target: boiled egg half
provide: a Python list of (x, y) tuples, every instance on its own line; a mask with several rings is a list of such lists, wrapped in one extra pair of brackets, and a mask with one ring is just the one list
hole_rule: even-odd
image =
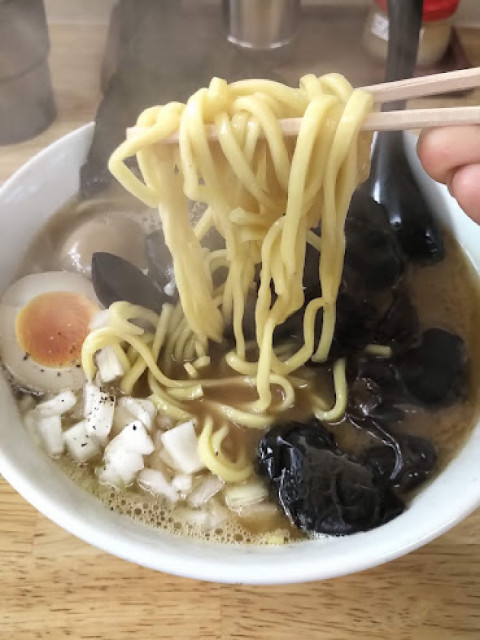
[(91, 282), (79, 274), (64, 271), (39, 273), (26, 276), (15, 282), (5, 293), (0, 302), (0, 355), (3, 363), (20, 387), (39, 392), (56, 392), (66, 389), (76, 390), (82, 386), (85, 379), (80, 363), (82, 344), (89, 332), (89, 325), (93, 316), (99, 311), (100, 307)]

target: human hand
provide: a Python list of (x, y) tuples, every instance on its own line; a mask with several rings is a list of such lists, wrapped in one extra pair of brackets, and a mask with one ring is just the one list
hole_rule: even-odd
[(480, 125), (472, 125), (470, 126), (460, 126), (442, 127), (424, 130), (420, 136), (417, 148), (418, 154), (423, 166), (429, 175), (439, 182), (446, 184), (450, 192), (456, 199), (462, 209), (474, 220), (480, 224)]

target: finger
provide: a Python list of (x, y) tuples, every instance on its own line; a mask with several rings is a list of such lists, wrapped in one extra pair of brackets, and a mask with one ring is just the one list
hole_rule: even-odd
[(449, 185), (450, 191), (456, 199), (463, 210), (474, 220), (480, 224), (480, 163), (462, 167), (456, 170), (452, 177)]
[(456, 169), (465, 165), (480, 163), (480, 126), (466, 126), (442, 127), (426, 130), (421, 133), (417, 147), (418, 154), (424, 168), (435, 180), (447, 184)]

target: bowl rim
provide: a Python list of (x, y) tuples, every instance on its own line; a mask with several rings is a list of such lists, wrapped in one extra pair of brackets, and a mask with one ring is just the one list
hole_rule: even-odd
[[(450, 510), (432, 509), (432, 519), (405, 530), (399, 540), (397, 528), (402, 516), (378, 529), (342, 538), (325, 539), (333, 545), (334, 553), (329, 558), (319, 553), (317, 562), (314, 554), (326, 540), (309, 540), (280, 546), (234, 545), (218, 545), (158, 532), (159, 547), (153, 555), (139, 554), (139, 545), (143, 542), (134, 536), (152, 528), (117, 513), (109, 513), (105, 505), (70, 481), (75, 495), (83, 495), (82, 501), (92, 513), (101, 513), (108, 525), (98, 526), (94, 520), (86, 519), (82, 509), (74, 509), (65, 502), (60, 503), (11, 459), (5, 446), (0, 439), (0, 471), (11, 486), (42, 514), (73, 535), (110, 554), (149, 568), (184, 577), (216, 582), (259, 585), (297, 583), (341, 576), (372, 568), (415, 550), (447, 531), (480, 506), (480, 477), (477, 489), (458, 493)], [(94, 123), (88, 123), (58, 139), (35, 155), (12, 175), (0, 188), (0, 203), (7, 192), (13, 189), (33, 171), (38, 170), (61, 147), (76, 142), (86, 148), (93, 133)], [(359, 540), (367, 542), (368, 553), (362, 553), (363, 545), (355, 545)], [(478, 446), (480, 449), (480, 422), (473, 431), (477, 431)], [(119, 530), (125, 532), (120, 540), (113, 537)], [(379, 539), (378, 533), (380, 529), (387, 535), (385, 540)], [(52, 462), (46, 455), (45, 468), (52, 467)], [(337, 550), (339, 541), (345, 548), (340, 554)], [(19, 421), (17, 407), (5, 408), (15, 412)], [(442, 478), (450, 464), (437, 477)], [(403, 520), (408, 525), (410, 517)], [(57, 472), (64, 473), (55, 465)]]

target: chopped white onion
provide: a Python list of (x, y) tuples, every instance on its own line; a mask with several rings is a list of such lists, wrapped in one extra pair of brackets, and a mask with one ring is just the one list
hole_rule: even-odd
[(38, 433), (39, 433), (43, 445), (47, 453), (52, 457), (57, 457), (63, 452), (64, 448), (63, 435), (60, 415), (52, 415), (47, 417), (41, 417), (36, 420)]
[(185, 523), (198, 527), (204, 531), (210, 531), (222, 525), (227, 521), (229, 516), (227, 510), (220, 507), (217, 507), (214, 511), (190, 509), (182, 507), (175, 510), (174, 515), (180, 520)]
[(192, 475), (182, 474), (176, 474), (172, 480), (172, 485), (177, 492), (184, 498), (192, 489), (193, 481)]
[(118, 399), (116, 405), (113, 417), (112, 429), (110, 435), (117, 435), (129, 424), (135, 419), (130, 412), (126, 408), (120, 404), (120, 399)]
[(104, 468), (100, 470), (98, 476), (101, 482), (118, 486), (130, 485), (134, 480), (137, 472), (144, 468), (144, 460), (141, 454), (133, 452), (129, 452), (123, 449), (119, 449), (115, 451), (105, 455)]
[(107, 326), (109, 323), (109, 309), (105, 309), (98, 312), (92, 317), (88, 327), (89, 331), (93, 331)]
[(187, 362), (184, 364), (184, 368), (189, 376), (189, 377), (193, 378), (197, 378), (199, 374), (191, 362)]
[(105, 449), (105, 455), (121, 450), (137, 453), (143, 455), (148, 455), (152, 453), (154, 449), (154, 445), (143, 424), (139, 421), (134, 421), (128, 425), (114, 438), (108, 444)]
[(105, 468), (98, 474), (101, 481), (118, 486), (131, 484), (134, 480), (137, 472), (144, 468), (144, 462), (143, 455), (147, 455), (153, 452), (154, 446), (152, 441), (142, 423), (138, 421), (134, 421), (128, 425), (109, 443), (105, 449), (104, 462)]
[(177, 471), (182, 471), (178, 466), (173, 458), (165, 448), (162, 444), (158, 452), (158, 459), (165, 465), (171, 469)]
[(210, 531), (219, 527), (225, 523), (230, 517), (229, 512), (224, 507), (216, 506), (208, 512), (208, 519), (205, 528)]
[(217, 475), (208, 474), (200, 479), (188, 497), (189, 504), (194, 507), (199, 507), (204, 504), (220, 491), (224, 485), (224, 483)]
[(151, 400), (144, 398), (136, 398), (128, 396), (118, 399), (118, 407), (121, 407), (130, 413), (133, 419), (141, 421), (149, 432), (151, 430), (156, 412), (156, 408), (154, 404)]
[(209, 516), (208, 512), (204, 511), (197, 510), (185, 508), (180, 508), (175, 510), (174, 515), (180, 520), (185, 523), (202, 528), (206, 527)]
[(23, 422), (26, 429), (30, 436), (37, 445), (40, 446), (42, 445), (42, 440), (38, 431), (38, 427), (37, 422), (34, 411), (33, 410), (27, 412), (23, 417)]
[(148, 468), (144, 468), (138, 475), (137, 480), (138, 484), (144, 489), (155, 495), (162, 495), (170, 501), (173, 502), (177, 502), (179, 498), (179, 495), (167, 478), (161, 471)]
[(29, 411), (35, 407), (35, 398), (32, 396), (34, 395), (26, 394), (19, 399), (18, 404), (20, 409), (22, 413), (27, 413), (25, 412)]
[(269, 502), (263, 501), (258, 503), (249, 505), (237, 510), (238, 515), (243, 519), (254, 521), (257, 525), (260, 523), (263, 530), (271, 530), (277, 520), (280, 512), (278, 506)]
[(80, 464), (85, 462), (99, 454), (101, 450), (97, 442), (94, 438), (90, 437), (86, 430), (85, 421), (81, 421), (71, 427), (63, 433), (63, 437), (65, 445), (71, 456)]
[(89, 435), (97, 439), (100, 445), (104, 446), (108, 440), (108, 436), (112, 427), (115, 405), (115, 397), (103, 392), (100, 388), (93, 385), (86, 385), (85, 396), (85, 406), (86, 430)]
[(92, 410), (94, 405), (97, 401), (100, 390), (98, 386), (87, 382), (84, 386), (84, 401), (83, 416), (86, 417)]
[(172, 458), (176, 468), (183, 473), (190, 474), (201, 470), (206, 467), (198, 455), (198, 440), (195, 431), (193, 421), (188, 421), (177, 426), (162, 434), (161, 439), (166, 451)]
[(158, 450), (154, 450), (152, 454), (148, 456), (148, 461), (146, 458), (146, 465), (150, 468), (162, 471), (162, 472), (168, 476), (170, 476), (170, 470), (163, 460), (160, 458)]
[(77, 402), (77, 398), (73, 392), (69, 390), (61, 392), (48, 400), (47, 400), (38, 404), (34, 410), (36, 415), (41, 418), (57, 415), (61, 415), (71, 410)]
[(96, 363), (98, 368), (99, 376), (103, 384), (104, 383), (109, 383), (123, 376), (125, 372), (121, 363), (114, 350), (111, 346), (106, 346), (98, 351), (96, 355)]
[(234, 511), (238, 511), (246, 507), (248, 507), (263, 501), (268, 497), (268, 490), (264, 484), (256, 480), (252, 480), (241, 485), (227, 487), (224, 492), (225, 502), (229, 509)]
[(193, 365), (197, 370), (206, 367), (210, 365), (210, 361), (211, 361), (209, 356), (204, 355), (197, 358), (193, 363)]
[(161, 453), (163, 451), (163, 447), (160, 436), (161, 436), (161, 432), (155, 431), (151, 436), (154, 446), (154, 451), (148, 457), (147, 466), (150, 468), (157, 469), (169, 475), (168, 465), (167, 465), (162, 458)]

